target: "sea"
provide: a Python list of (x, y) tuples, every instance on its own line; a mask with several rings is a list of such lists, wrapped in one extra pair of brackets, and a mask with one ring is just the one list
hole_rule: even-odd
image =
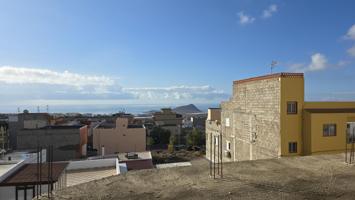
[[(134, 114), (142, 114), (151, 111), (157, 111), (163, 108), (174, 108), (180, 106), (184, 106), (179, 104), (170, 104), (172, 105), (166, 104), (120, 104), (116, 105), (79, 105), (81, 106), (75, 105), (58, 105), (38, 106), (28, 106), (24, 105), (16, 106), (4, 106), (0, 105), (0, 113), (14, 113), (23, 112), (23, 110), (27, 110), (31, 113), (43, 112), (56, 113), (80, 113), (103, 114), (111, 114), (119, 112), (124, 112)], [(194, 104), (197, 108), (204, 112), (207, 112), (208, 108), (215, 107), (219, 107), (218, 103), (213, 104)]]

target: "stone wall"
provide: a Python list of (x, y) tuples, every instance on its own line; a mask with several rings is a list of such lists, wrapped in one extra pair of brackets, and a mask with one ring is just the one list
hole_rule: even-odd
[(261, 159), (278, 157), (280, 153), (280, 113), (281, 83), (279, 77), (245, 82), (240, 83), (236, 82), (233, 87), (233, 96), (230, 101), (222, 103), (222, 118), (221, 120), (223, 136), (225, 140), (229, 139), (233, 143), (231, 150), (232, 158), (236, 161)]
[(53, 157), (54, 161), (63, 161), (80, 158), (80, 133), (79, 128), (71, 129), (66, 128), (62, 129), (46, 129), (23, 129), (18, 131), (17, 138), (17, 150), (35, 150), (38, 144), (44, 148), (47, 148), (47, 145), (53, 145)]
[[(219, 122), (218, 121), (214, 121), (206, 120), (206, 156), (207, 159), (210, 160), (211, 160), (211, 157), (213, 161), (213, 152), (212, 153), (211, 155), (211, 150), (213, 151), (213, 148), (211, 149), (211, 134), (212, 136), (212, 145), (215, 145), (213, 139), (215, 137), (220, 135), (221, 131), (221, 126)], [(216, 149), (218, 147), (217, 145)]]

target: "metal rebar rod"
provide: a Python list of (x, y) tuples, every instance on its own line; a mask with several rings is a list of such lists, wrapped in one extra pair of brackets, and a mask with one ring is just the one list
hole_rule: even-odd
[(212, 178), (212, 132), (210, 135), (210, 175)]
[(50, 146), (48, 146), (47, 149), (47, 155), (48, 153), (47, 158), (47, 182), (48, 180), (47, 185), (47, 192), (48, 190), (47, 195), (49, 199), (50, 189), (50, 155), (51, 149), (50, 151)]
[(36, 186), (35, 190), (36, 188), (36, 195), (38, 200), (39, 198), (39, 145), (37, 142), (37, 166), (36, 164), (37, 176)]
[(220, 172), (220, 167), (219, 169), (220, 162), (219, 164), (220, 160), (220, 147), (219, 143), (220, 145), (219, 136), (217, 136), (217, 173), (219, 176)]
[(222, 134), (220, 135), (220, 139), (221, 143), (220, 141), (221, 145), (221, 178), (223, 178), (223, 145), (222, 138)]
[(216, 154), (215, 150), (216, 152), (215, 145), (215, 141), (216, 139), (217, 138), (213, 137), (214, 138), (213, 151), (213, 159), (214, 157), (213, 162), (213, 169), (214, 167), (213, 171), (213, 175), (215, 179), (215, 174), (216, 164), (215, 160), (216, 158), (215, 152)]
[(39, 177), (40, 181), (39, 182), (39, 188), (40, 190), (39, 195), (43, 194), (42, 193), (42, 182), (41, 184), (42, 180), (42, 148), (40, 145), (40, 158), (39, 169), (40, 167)]
[(349, 138), (348, 140), (349, 134), (348, 136), (348, 131), (346, 131), (346, 135), (345, 140), (346, 138), (345, 145), (345, 163), (348, 163), (348, 159), (347, 156), (348, 152), (347, 151), (348, 144)]

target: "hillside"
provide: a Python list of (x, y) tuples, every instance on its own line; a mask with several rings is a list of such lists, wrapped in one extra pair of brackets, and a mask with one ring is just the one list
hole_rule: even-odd
[(179, 114), (185, 115), (186, 114), (197, 113), (201, 113), (202, 111), (197, 108), (194, 104), (190, 104), (188, 105), (180, 106), (173, 109), (173, 111)]

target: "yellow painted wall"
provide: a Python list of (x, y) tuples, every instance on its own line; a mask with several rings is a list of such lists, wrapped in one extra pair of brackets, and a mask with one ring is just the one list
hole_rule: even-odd
[(311, 154), (312, 150), (311, 147), (312, 137), (311, 126), (312, 128), (311, 119), (311, 115), (309, 112), (303, 111), (303, 121), (302, 134), (303, 144), (302, 155), (307, 155)]
[[(280, 116), (281, 121), (280, 125), (281, 143), (281, 155), (283, 156), (296, 155), (300, 155), (302, 152), (302, 116), (304, 100), (304, 77), (282, 77), (281, 80), (281, 101), (280, 105), (281, 117)], [(298, 110), (297, 114), (287, 114), (287, 101), (297, 101)], [(289, 154), (289, 142), (297, 142), (297, 153)]]
[(305, 102), (304, 105), (304, 109), (325, 109), (323, 108), (330, 109), (347, 108), (355, 108), (355, 102)]
[[(311, 152), (306, 152), (306, 154), (315, 154), (325, 152), (330, 152), (332, 151), (337, 152), (345, 150), (346, 132), (346, 128), (347, 122), (351, 122), (351, 120), (355, 119), (355, 113), (311, 113), (310, 116), (309, 121), (305, 120), (305, 124), (303, 125), (311, 124), (310, 131), (306, 133), (312, 135), (309, 142), (305, 137), (305, 143), (311, 142), (308, 148)], [(336, 136), (332, 136), (324, 137), (323, 134), (323, 124), (336, 124)]]

